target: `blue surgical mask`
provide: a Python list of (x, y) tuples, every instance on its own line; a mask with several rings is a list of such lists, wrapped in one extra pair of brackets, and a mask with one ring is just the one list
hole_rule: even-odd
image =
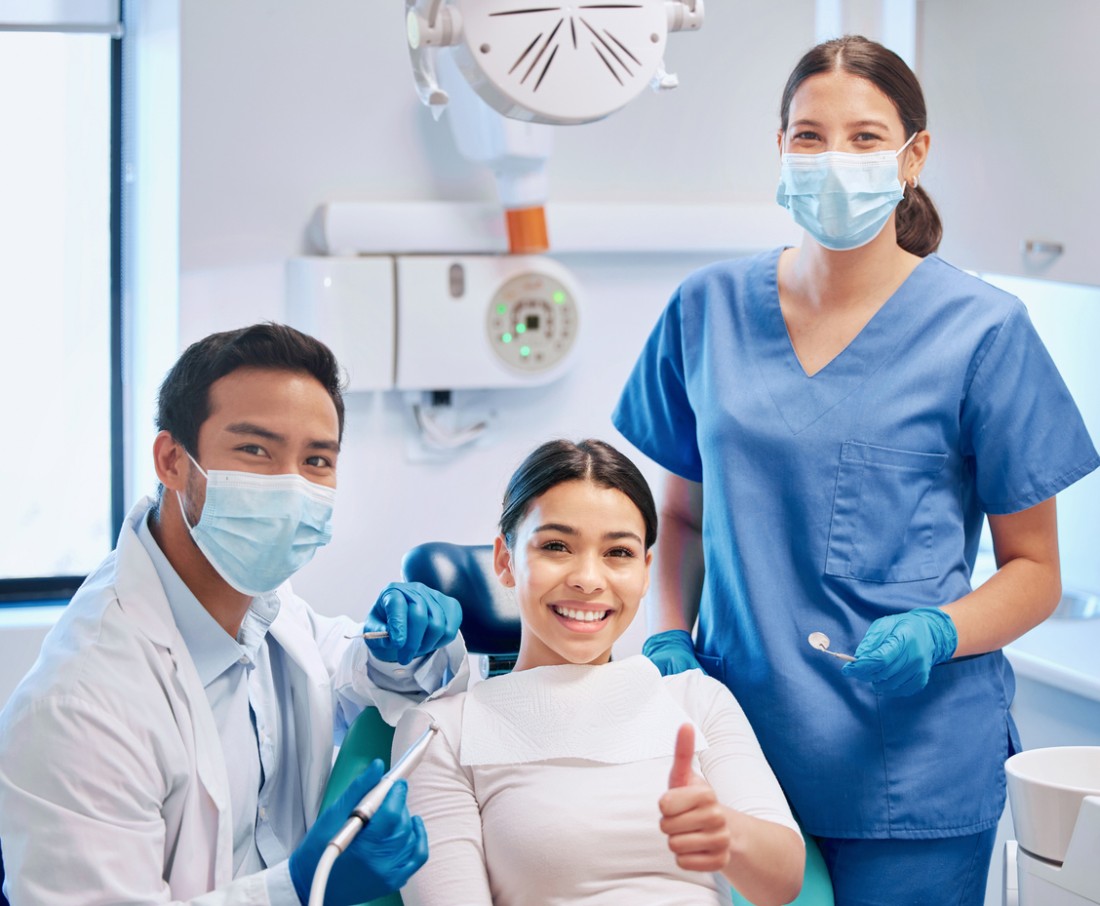
[(905, 183), (898, 176), (897, 156), (917, 137), (915, 132), (898, 151), (865, 153), (827, 152), (815, 154), (783, 153), (776, 201), (791, 212), (796, 222), (824, 247), (833, 250), (850, 250), (867, 244), (879, 234), (903, 196)]
[(332, 536), (331, 524), (336, 490), (313, 483), (296, 474), (269, 475), (234, 471), (204, 470), (188, 455), (207, 481), (206, 497), (198, 524), (190, 526), (178, 491), (181, 513), (195, 543), (221, 577), (239, 592), (253, 596), (272, 591), (312, 559), (316, 549), (328, 543)]

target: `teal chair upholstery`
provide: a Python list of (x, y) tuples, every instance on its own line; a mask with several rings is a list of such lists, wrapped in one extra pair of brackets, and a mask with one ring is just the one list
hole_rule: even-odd
[[(830, 877), (823, 857), (815, 841), (803, 832), (803, 837), (806, 844), (806, 864), (802, 888), (799, 895), (787, 906), (836, 906)], [(734, 906), (750, 906), (752, 905), (734, 889), (732, 896)]]
[[(350, 727), (341, 746), (328, 781), (322, 801), (322, 810), (334, 802), (355, 778), (376, 758), (382, 759), (388, 769), (394, 729), (383, 720), (376, 709), (368, 708), (363, 711)], [(371, 901), (369, 906), (403, 906), (400, 894), (394, 893)]]

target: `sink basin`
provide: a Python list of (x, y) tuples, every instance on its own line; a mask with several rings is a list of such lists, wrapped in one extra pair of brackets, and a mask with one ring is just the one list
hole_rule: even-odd
[(1011, 757), (1005, 763), (1009, 798), (1018, 846), (1037, 856), (1058, 863), (1063, 863), (1083, 799), (1087, 796), (1100, 796), (1100, 746), (1066, 746), (1026, 750)]

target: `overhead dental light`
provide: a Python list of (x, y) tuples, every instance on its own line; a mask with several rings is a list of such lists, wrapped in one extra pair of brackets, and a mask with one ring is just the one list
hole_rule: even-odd
[(438, 120), (446, 108), (457, 146), (466, 157), (492, 168), (506, 215), (510, 250), (514, 253), (537, 253), (549, 248), (543, 208), (547, 181), (545, 171), (554, 125), (577, 125), (599, 120), (622, 108), (649, 86), (658, 91), (677, 87), (677, 77), (666, 72), (663, 61), (668, 32), (700, 29), (703, 19), (703, 0), (637, 0), (633, 2), (554, 3), (537, 0), (406, 0), (407, 37), (417, 94)]
[(477, 94), (496, 111), (511, 118), (555, 125), (574, 125), (598, 120), (624, 107), (648, 85), (658, 90), (677, 87), (677, 78), (665, 71), (663, 61), (668, 32), (700, 29), (703, 19), (703, 0), (637, 0), (633, 2), (554, 3), (537, 0), (407, 0), (407, 32), (414, 76), (421, 99), (438, 114), (447, 103), (448, 95), (438, 82), (435, 57), (441, 48), (452, 48), (456, 64)]

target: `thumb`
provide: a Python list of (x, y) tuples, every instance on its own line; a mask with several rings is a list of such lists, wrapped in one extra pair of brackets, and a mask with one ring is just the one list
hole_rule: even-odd
[(398, 648), (404, 645), (407, 637), (407, 624), (408, 604), (405, 595), (400, 589), (390, 588), (384, 594), (384, 606), (386, 617), (386, 623), (389, 634), (389, 642), (391, 647)]
[(381, 779), (386, 770), (382, 759), (374, 758), (371, 763), (350, 781), (342, 794), (329, 808), (343, 818), (347, 818), (359, 802)]
[(669, 789), (690, 785), (694, 775), (692, 767), (692, 760), (694, 752), (695, 742), (694, 728), (692, 724), (686, 723), (679, 728), (676, 740), (673, 762), (669, 777)]

